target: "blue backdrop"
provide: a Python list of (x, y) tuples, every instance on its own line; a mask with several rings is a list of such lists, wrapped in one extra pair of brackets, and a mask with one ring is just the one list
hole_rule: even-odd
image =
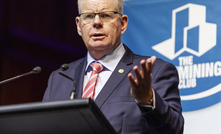
[(221, 76), (221, 60), (220, 56), (221, 48), (221, 43), (219, 38), (220, 34), (221, 14), (221, 1), (217, 0), (134, 0), (130, 1), (124, 1), (124, 11), (129, 17), (129, 23), (127, 31), (122, 37), (122, 41), (137, 54), (150, 56), (154, 55), (162, 59), (173, 63), (177, 67), (180, 78), (180, 82), (179, 86), (183, 110), (184, 112), (202, 109), (213, 105), (221, 101)]

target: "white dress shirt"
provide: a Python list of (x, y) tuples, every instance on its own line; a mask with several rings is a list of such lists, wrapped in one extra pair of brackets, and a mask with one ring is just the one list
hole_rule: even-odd
[(100, 92), (103, 87), (109, 78), (123, 56), (125, 52), (125, 49), (122, 43), (115, 49), (115, 50), (101, 59), (100, 60), (96, 60), (93, 58), (91, 56), (88, 51), (87, 56), (87, 65), (85, 70), (84, 83), (83, 89), (85, 89), (85, 85), (86, 86), (91, 75), (92, 71), (91, 67), (89, 66), (91, 62), (96, 62), (94, 61), (101, 63), (101, 64), (106, 67), (98, 74), (96, 87), (95, 88), (95, 93), (94, 100), (95, 100), (97, 96)]

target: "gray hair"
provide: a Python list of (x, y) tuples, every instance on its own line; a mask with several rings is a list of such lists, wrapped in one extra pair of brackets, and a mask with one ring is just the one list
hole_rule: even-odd
[[(117, 6), (118, 10), (118, 13), (119, 11), (122, 15), (123, 13), (123, 0), (114, 0)], [(82, 4), (82, 0), (78, 0), (78, 11), (80, 14), (80, 9)]]

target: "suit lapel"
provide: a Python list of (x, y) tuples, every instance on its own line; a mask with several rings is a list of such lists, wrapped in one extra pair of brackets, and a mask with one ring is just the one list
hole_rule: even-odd
[(81, 98), (82, 94), (83, 84), (84, 76), (86, 64), (86, 56), (76, 68), (75, 71), (76, 71), (75, 73), (76, 87), (76, 98)]
[[(108, 98), (111, 94), (117, 87), (126, 76), (127, 78), (128, 73), (131, 71), (133, 63), (133, 54), (131, 50), (125, 46), (126, 50), (125, 54), (124, 55), (120, 61), (112, 74), (107, 82), (104, 86), (103, 88), (95, 100), (96, 103), (99, 108), (101, 108), (104, 103)], [(121, 69), (125, 70), (124, 71), (124, 73), (120, 73), (117, 71)]]

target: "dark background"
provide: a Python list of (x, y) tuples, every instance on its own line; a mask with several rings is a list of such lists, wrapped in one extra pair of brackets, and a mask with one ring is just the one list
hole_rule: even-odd
[(86, 55), (86, 49), (83, 42), (76, 29), (75, 18), (78, 14), (77, 7), (77, 0), (0, 0), (0, 73), (0, 81), (31, 71), (33, 67), (40, 66), (43, 71), (39, 74), (34, 74), (0, 85), (0, 105), (17, 104), (41, 101), (45, 90), (47, 86), (47, 81), (51, 72), (56, 69), (57, 69), (64, 63), (68, 63), (76, 60)]

